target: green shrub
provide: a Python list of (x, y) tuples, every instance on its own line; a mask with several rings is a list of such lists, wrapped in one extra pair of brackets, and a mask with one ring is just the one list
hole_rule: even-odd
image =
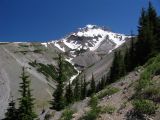
[(116, 108), (113, 106), (109, 105), (107, 106), (106, 106), (101, 109), (101, 113), (105, 113), (112, 114), (115, 112)]
[(98, 112), (96, 110), (92, 110), (86, 114), (81, 120), (96, 120), (96, 119), (98, 116)]
[(141, 75), (137, 85), (136, 88), (138, 92), (147, 87), (151, 85), (152, 83), (152, 81), (151, 81), (153, 77), (154, 76), (158, 73), (156, 72), (159, 71), (160, 67), (160, 55), (159, 55), (156, 57), (151, 59), (146, 63), (145, 68), (143, 72), (142, 74), (141, 72)]
[(149, 99), (150, 99), (154, 100), (155, 98), (160, 96), (160, 88), (155, 86), (150, 86), (152, 87), (149, 87), (143, 90), (142, 95), (143, 93), (144, 98)]
[(111, 86), (107, 87), (107, 88), (103, 90), (98, 93), (97, 92), (97, 97), (100, 99), (108, 95), (109, 96), (118, 92), (120, 90), (118, 88), (112, 87)]
[(157, 108), (153, 101), (149, 100), (145, 100), (144, 99), (140, 100), (134, 100), (133, 102), (133, 106), (136, 113), (141, 115), (142, 114), (148, 114), (149, 115), (154, 114)]
[(50, 114), (46, 114), (44, 118), (44, 120), (50, 120), (52, 116)]
[(95, 96), (91, 96), (90, 105), (92, 109), (93, 107), (93, 109), (97, 107), (98, 103), (98, 99), (97, 96), (93, 95)]
[(95, 95), (91, 97), (90, 104), (91, 110), (86, 113), (86, 115), (79, 119), (82, 120), (96, 120), (96, 119), (98, 116), (101, 110), (101, 107), (96, 106), (98, 105), (98, 100), (97, 95), (96, 97)]
[(68, 109), (63, 110), (65, 111), (63, 112), (61, 117), (60, 120), (70, 120), (74, 117), (72, 116), (74, 112), (73, 111), (73, 110), (66, 108)]

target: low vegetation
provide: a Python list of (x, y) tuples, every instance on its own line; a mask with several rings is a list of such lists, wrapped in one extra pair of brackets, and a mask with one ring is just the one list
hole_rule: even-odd
[[(48, 64), (38, 63), (36, 60), (32, 62), (29, 62), (29, 66), (30, 64), (31, 66), (36, 68), (38, 72), (42, 73), (45, 77), (46, 76), (47, 81), (49, 78), (56, 80), (57, 80), (58, 68), (57, 68), (51, 64)], [(70, 77), (76, 74), (77, 74), (77, 72), (74, 68), (69, 62), (65, 61), (64, 62), (64, 67), (65, 65), (64, 70), (64, 76), (63, 80), (65, 81), (70, 79)]]
[(151, 115), (149, 114), (154, 114), (157, 108), (158, 108), (156, 104), (159, 104), (160, 102), (160, 86), (159, 88), (160, 82), (158, 80), (154, 80), (154, 77), (160, 75), (157, 71), (159, 71), (160, 65), (160, 55), (158, 55), (158, 56), (151, 59), (144, 65), (145, 67), (144, 71), (143, 72), (140, 77), (140, 78), (136, 87), (136, 92), (135, 99), (133, 103), (134, 109), (136, 112), (137, 113), (142, 114), (146, 114)]
[(112, 95), (118, 92), (119, 90), (120, 89), (110, 86), (107, 87), (103, 90), (99, 92), (96, 94), (99, 99), (103, 98), (103, 97)]
[(90, 109), (91, 107), (90, 111), (89, 111), (85, 114), (86, 115), (82, 117), (78, 120), (96, 120), (96, 119), (99, 115), (101, 111), (101, 107), (98, 106), (98, 99), (94, 94), (91, 98), (90, 103)]
[(133, 104), (134, 108), (134, 109), (136, 113), (137, 114), (141, 115), (142, 114), (148, 114), (149, 115), (154, 114), (157, 108), (156, 104), (152, 101), (150, 100), (140, 99), (142, 100), (134, 100)]
[(71, 120), (73, 118), (73, 114), (74, 114), (73, 110), (72, 110), (68, 108), (66, 108), (63, 112), (61, 118), (58, 120)]
[(115, 107), (111, 105), (107, 105), (107, 106), (101, 108), (101, 113), (105, 113), (112, 114), (115, 112), (116, 108)]

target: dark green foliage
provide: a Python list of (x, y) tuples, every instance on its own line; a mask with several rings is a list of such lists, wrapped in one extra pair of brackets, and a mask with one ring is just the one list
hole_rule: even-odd
[(82, 80), (81, 78), (81, 98), (82, 100), (86, 98), (85, 97), (87, 96), (87, 85), (85, 75), (84, 76)]
[(149, 2), (149, 6), (147, 10), (145, 11), (143, 8), (142, 11), (141, 16), (139, 20), (138, 36), (138, 40), (136, 44), (135, 43), (136, 51), (136, 56), (138, 60), (137, 59), (137, 64), (142, 65), (148, 60), (148, 58), (152, 57), (155, 53), (159, 52), (158, 51), (156, 47), (158, 45), (156, 45), (158, 38), (159, 37), (157, 37), (159, 33), (157, 32), (158, 30), (158, 18), (156, 12), (151, 3), (152, 2)]
[(33, 62), (29, 62), (29, 65), (33, 66), (31, 67), (36, 67), (38, 72), (39, 72), (46, 76), (47, 80), (50, 76), (51, 78), (56, 80), (57, 76), (57, 71), (55, 67), (53, 65), (49, 64), (46, 65), (41, 63), (37, 63), (36, 60)]
[(114, 59), (111, 67), (110, 74), (110, 79), (113, 80), (109, 82), (111, 83), (113, 82), (117, 79), (118, 79), (119, 70), (118, 66), (119, 66), (118, 56), (118, 52), (115, 52), (114, 55)]
[(155, 85), (155, 83), (152, 84), (154, 85), (151, 85), (143, 90), (142, 92), (138, 93), (138, 96), (137, 97), (141, 99), (148, 99), (153, 101), (157, 103), (160, 103), (160, 89), (159, 85)]
[(99, 92), (100, 90), (100, 86), (101, 82), (100, 84), (101, 80), (100, 82), (99, 80), (96, 86), (96, 92)]
[(15, 103), (12, 99), (9, 104), (9, 106), (6, 113), (5, 114), (5, 118), (2, 120), (17, 120), (18, 118), (17, 113), (18, 113), (16, 108), (15, 107)]
[(142, 99), (149, 99), (154, 101), (155, 102), (160, 102), (160, 88), (158, 83), (152, 80), (154, 78), (152, 77), (156, 75), (157, 70), (159, 70), (160, 66), (160, 55), (158, 55), (158, 56), (151, 59), (146, 63), (144, 71), (142, 72), (140, 78), (136, 87), (137, 93), (136, 91), (136, 95), (137, 97), (135, 98)]
[(76, 75), (78, 73), (77, 70), (75, 70), (74, 66), (70, 63), (68, 61), (64, 61), (64, 63), (63, 63), (65, 67), (64, 68), (64, 76), (65, 76), (64, 80), (67, 80), (71, 78), (71, 76)]
[(156, 103), (154, 103), (150, 100), (145, 100), (141, 99), (143, 100), (135, 100), (133, 103), (133, 104), (136, 114), (140, 115), (144, 114), (148, 114), (149, 115), (154, 114), (157, 108), (158, 107), (154, 104)]
[(156, 50), (159, 51), (160, 51), (160, 17), (158, 17), (157, 21), (156, 34), (157, 32), (156, 38), (157, 40), (155, 44), (156, 44), (155, 47), (156, 45)]
[(157, 70), (159, 70), (160, 66), (160, 55), (158, 55), (158, 56), (151, 59), (144, 65), (145, 67), (145, 68), (142, 73), (141, 72), (140, 78), (136, 87), (136, 91), (135, 98), (136, 99), (133, 103), (134, 109), (138, 115), (145, 114), (154, 114), (157, 108), (156, 104), (159, 103), (160, 103), (160, 89), (159, 84), (160, 84), (158, 80), (153, 80), (153, 76), (154, 77)]
[(126, 49), (124, 57), (125, 70), (126, 74), (127, 72), (131, 72), (136, 66), (136, 62), (135, 47), (135, 41), (134, 43), (135, 39), (133, 36), (133, 34), (131, 31), (131, 41), (129, 49), (127, 46)]
[(122, 58), (124, 58), (120, 51), (115, 51), (114, 56), (114, 57), (110, 71), (110, 81), (108, 82), (112, 83), (119, 79), (121, 77), (125, 75), (125, 70), (124, 59)]
[(63, 79), (64, 81), (64, 76), (63, 72), (64, 74), (63, 69), (64, 71), (63, 67), (64, 69), (63, 63), (63, 59), (61, 54), (60, 53), (59, 57), (58, 61), (59, 59), (58, 67), (59, 67), (58, 71), (58, 75), (57, 82), (58, 84), (56, 89), (53, 94), (54, 99), (53, 100), (52, 102), (51, 100), (51, 106), (52, 104), (51, 109), (54, 109), (58, 111), (63, 109), (65, 104), (64, 103), (63, 91), (64, 89), (63, 81), (64, 83)]
[(160, 66), (160, 55), (156, 56), (158, 57), (152, 58), (153, 59), (149, 60), (149, 64), (148, 62), (147, 65), (145, 69), (142, 74), (141, 73), (140, 80), (139, 79), (138, 84), (136, 88), (137, 88), (137, 91), (139, 91), (149, 86), (149, 84), (150, 86), (152, 81), (151, 80), (153, 75), (155, 75), (156, 71), (159, 70)]
[(68, 109), (63, 110), (65, 111), (63, 112), (61, 117), (60, 120), (70, 120), (74, 117), (72, 116), (74, 112), (71, 110), (67, 108)]
[(20, 77), (22, 80), (21, 84), (20, 82), (20, 87), (19, 92), (21, 93), (21, 97), (19, 99), (19, 104), (18, 115), (18, 119), (21, 120), (32, 120), (36, 118), (36, 115), (34, 111), (33, 112), (34, 106), (34, 98), (33, 98), (31, 93), (32, 89), (31, 91), (30, 87), (31, 82), (32, 81), (28, 80), (29, 76), (27, 76), (24, 69), (26, 68), (23, 67), (21, 76)]
[(81, 96), (81, 87), (80, 89), (79, 81), (77, 79), (75, 83), (74, 94), (74, 100), (76, 101), (80, 100)]
[(114, 106), (108, 105), (101, 108), (101, 113), (105, 113), (112, 114), (115, 112), (116, 108)]
[(20, 87), (19, 92), (21, 93), (21, 97), (19, 99), (19, 107), (17, 110), (15, 107), (15, 102), (12, 100), (9, 104), (9, 108), (8, 108), (6, 113), (5, 116), (6, 116), (4, 120), (34, 120), (37, 116), (33, 110), (34, 108), (34, 98), (32, 96), (31, 92), (32, 90), (30, 88), (31, 81), (29, 79), (28, 81), (29, 77), (30, 76), (27, 76), (25, 72), (25, 68), (23, 66), (22, 71), (22, 73), (20, 77), (22, 80), (21, 84), (20, 82)]
[(96, 96), (92, 96), (90, 102), (91, 111), (90, 109), (89, 113), (88, 111), (84, 117), (80, 118), (80, 120), (96, 120), (96, 119), (101, 111), (100, 107), (96, 106), (98, 105), (98, 98)]
[(52, 114), (47, 113), (44, 118), (44, 120), (50, 120), (52, 116), (50, 115)]
[(100, 99), (106, 96), (109, 96), (118, 92), (119, 90), (119, 89), (114, 87), (108, 86), (107, 88), (103, 90), (98, 93), (97, 92), (97, 97)]
[[(151, 3), (152, 2), (149, 2), (149, 6), (147, 10), (142, 9), (141, 16), (139, 20), (138, 33), (137, 41), (131, 32), (131, 43), (129, 47), (130, 48), (126, 47), (125, 54), (123, 55), (121, 51), (115, 51), (114, 57), (110, 71), (110, 74), (109, 83), (113, 83), (114, 82), (125, 75), (129, 72), (130, 72), (136, 67), (140, 65), (144, 65), (147, 60), (155, 55), (160, 52), (159, 46), (160, 44), (160, 27), (159, 29), (160, 24), (160, 20), (158, 17), (156, 12)], [(143, 84), (147, 84), (145, 81)]]
[(101, 90), (105, 88), (106, 84), (105, 76), (102, 76), (100, 84), (100, 88)]
[(93, 95), (91, 96), (90, 105), (91, 108), (96, 108), (98, 104), (98, 100), (97, 96)]
[(96, 92), (96, 87), (94, 77), (93, 73), (92, 76), (92, 80), (91, 78), (90, 89), (91, 87), (90, 93), (93, 94)]
[[(50, 77), (55, 80), (58, 80), (58, 75), (57, 77), (58, 71), (58, 69), (51, 64), (47, 64), (47, 65), (41, 63), (37, 63), (36, 60), (32, 62), (29, 62), (29, 66), (30, 64), (31, 66), (36, 68), (38, 72), (39, 72), (46, 76), (47, 79)], [(66, 81), (67, 80), (72, 76), (76, 74), (77, 74), (77, 72), (74, 68), (74, 66), (73, 66), (68, 62), (63, 60), (63, 66), (65, 66), (63, 69), (64, 73), (62, 74), (64, 74), (63, 81)]]
[(72, 103), (74, 99), (73, 96), (73, 92), (72, 87), (70, 83), (70, 82), (69, 80), (69, 84), (66, 88), (65, 98), (66, 100), (66, 105), (68, 105)]

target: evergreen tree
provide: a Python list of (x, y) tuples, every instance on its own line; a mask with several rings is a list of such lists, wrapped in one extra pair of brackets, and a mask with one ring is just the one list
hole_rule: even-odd
[(82, 77), (81, 80), (80, 85), (81, 97), (80, 95), (82, 101), (84, 99), (83, 96), (83, 90), (84, 86), (83, 88), (84, 85)]
[(114, 56), (111, 68), (110, 69), (110, 83), (114, 82), (117, 77), (118, 69), (118, 54), (115, 50), (114, 55)]
[(138, 35), (138, 40), (135, 46), (136, 48), (136, 57), (137, 65), (143, 65), (150, 57), (154, 56), (157, 52), (157, 42), (158, 38), (157, 36), (158, 30), (157, 25), (158, 27), (158, 19), (157, 14), (151, 3), (152, 2), (149, 2), (149, 6), (147, 10), (145, 11), (143, 8), (142, 11), (141, 16), (139, 20)]
[(137, 56), (136, 63), (138, 65), (143, 65), (146, 60), (146, 59), (148, 56), (148, 54), (150, 50), (147, 48), (149, 48), (148, 45), (149, 44), (147, 40), (146, 39), (146, 32), (147, 18), (147, 14), (145, 10), (143, 9), (142, 8), (141, 16), (139, 20), (138, 33), (138, 41), (137, 41), (135, 46), (136, 48), (136, 58)]
[(135, 60), (136, 62), (135, 57), (136, 59), (135, 52), (135, 41), (134, 43), (135, 39), (134, 36), (131, 30), (131, 43), (129, 51), (129, 62), (128, 60), (129, 64), (130, 62), (129, 67), (127, 71), (128, 72), (132, 71), (134, 68), (135, 66), (136, 68), (136, 64)]
[(58, 61), (58, 69), (59, 67), (58, 72), (57, 83), (58, 83), (57, 87), (53, 94), (54, 99), (53, 100), (52, 102), (51, 100), (51, 106), (52, 104), (51, 109), (54, 109), (58, 111), (63, 109), (65, 105), (64, 104), (63, 90), (64, 88), (63, 82), (64, 78), (63, 63), (63, 59), (61, 54), (59, 54)]
[(93, 73), (92, 72), (92, 77), (90, 86), (91, 90), (91, 92), (90, 90), (91, 94), (94, 94), (96, 91), (96, 87), (94, 77)]
[(125, 68), (126, 72), (129, 72), (130, 71), (130, 67), (132, 63), (131, 63), (130, 59), (129, 50), (127, 46), (125, 50), (124, 60)]
[(108, 73), (105, 78), (105, 86), (109, 85), (110, 81), (109, 83), (110, 80), (110, 76), (109, 73)]
[(118, 55), (118, 70), (119, 70), (117, 74), (117, 79), (118, 79), (124, 76), (126, 72), (125, 67), (124, 61), (124, 57), (119, 50)]
[(80, 87), (79, 82), (80, 81), (76, 80), (74, 91), (74, 95), (75, 101), (81, 100), (80, 99), (81, 95), (81, 91)]
[(118, 52), (116, 51), (115, 50), (114, 57), (111, 68), (110, 69), (110, 83), (113, 83), (114, 82), (122, 76), (124, 75), (124, 69), (123, 56), (122, 58), (121, 53), (119, 50)]
[(99, 92), (101, 89), (101, 82), (100, 80), (96, 86), (96, 92)]
[(73, 92), (72, 87), (70, 82), (69, 80), (69, 84), (66, 88), (66, 95), (65, 93), (66, 103), (67, 105), (73, 102)]
[(22, 80), (21, 84), (20, 82), (20, 87), (19, 92), (21, 93), (21, 97), (19, 99), (19, 103), (18, 116), (18, 120), (34, 120), (36, 117), (36, 115), (34, 111), (33, 112), (34, 106), (34, 99), (31, 94), (30, 83), (31, 83), (29, 79), (28, 81), (29, 76), (27, 76), (25, 72), (25, 68), (23, 66), (22, 71), (22, 73), (20, 77)]
[(100, 90), (104, 89), (105, 85), (105, 77), (103, 75), (100, 81)]
[(87, 87), (85, 74), (83, 80), (82, 93), (82, 99), (86, 99), (85, 98), (87, 95)]
[(157, 48), (157, 44), (158, 42), (156, 41), (160, 41), (157, 39), (159, 39), (158, 35), (159, 31), (158, 29), (160, 29), (159, 27), (158, 18), (156, 11), (151, 2), (149, 2), (148, 12), (149, 26), (150, 33), (151, 37), (150, 35), (151, 39), (150, 37), (152, 44), (151, 43), (152, 53), (151, 54), (153, 55), (157, 53), (158, 53)]
[(9, 106), (6, 113), (5, 114), (5, 118), (2, 120), (17, 120), (18, 119), (17, 114), (17, 109), (15, 107), (15, 102), (12, 100), (14, 99), (12, 99), (9, 104)]
[(157, 52), (160, 52), (160, 17), (158, 17), (157, 20), (156, 33), (157, 33), (156, 36), (156, 44), (155, 42), (156, 46), (155, 44)]

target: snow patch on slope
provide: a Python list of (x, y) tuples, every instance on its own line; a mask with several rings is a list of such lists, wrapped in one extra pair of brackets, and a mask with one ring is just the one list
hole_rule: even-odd
[(62, 51), (65, 52), (65, 48), (60, 46), (56, 41), (54, 44), (54, 45)]
[(47, 44), (49, 43), (40, 43), (46, 47), (49, 46)]

